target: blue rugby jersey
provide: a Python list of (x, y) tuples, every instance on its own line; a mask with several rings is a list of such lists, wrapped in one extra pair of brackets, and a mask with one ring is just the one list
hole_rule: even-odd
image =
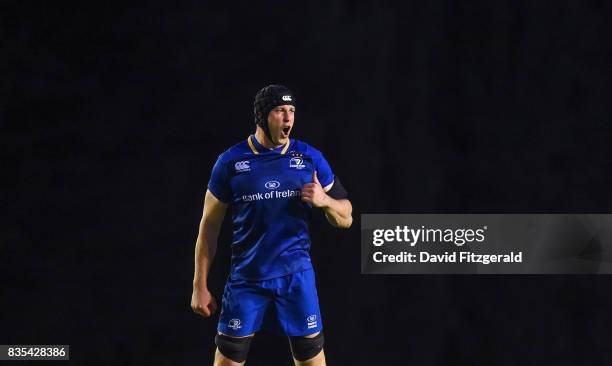
[(220, 155), (213, 168), (208, 188), (220, 201), (230, 204), (232, 208), (233, 233), (231, 279), (263, 280), (281, 276), (312, 268), (309, 253), (310, 239), (307, 221), (310, 214), (311, 205), (301, 201), (300, 195), (303, 184), (312, 182), (313, 171), (316, 170), (318, 179), (324, 188), (329, 188), (334, 181), (334, 176), (328, 163), (321, 152), (304, 142), (292, 139), (285, 145), (271, 150), (262, 146), (252, 134), (244, 141), (233, 146)]

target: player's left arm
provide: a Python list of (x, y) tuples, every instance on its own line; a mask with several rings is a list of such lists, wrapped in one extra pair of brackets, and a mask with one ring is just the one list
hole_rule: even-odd
[[(335, 227), (340, 228), (349, 228), (352, 224), (352, 204), (347, 198), (339, 199), (335, 199), (328, 195), (317, 178), (317, 172), (315, 171), (313, 175), (313, 183), (307, 183), (302, 188), (301, 197), (302, 201), (310, 203), (316, 207), (322, 208), (329, 223)], [(326, 187), (328, 192), (332, 188), (333, 182), (330, 186)]]

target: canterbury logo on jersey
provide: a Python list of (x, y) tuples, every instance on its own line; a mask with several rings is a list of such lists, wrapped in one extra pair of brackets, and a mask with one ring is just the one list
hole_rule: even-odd
[(249, 161), (240, 161), (236, 163), (235, 164), (235, 168), (236, 172), (241, 172), (248, 171), (250, 170)]

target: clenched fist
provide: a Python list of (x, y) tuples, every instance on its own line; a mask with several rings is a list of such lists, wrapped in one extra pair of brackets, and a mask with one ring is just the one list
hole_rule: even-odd
[(216, 312), (218, 307), (215, 299), (210, 293), (207, 289), (201, 289), (194, 287), (192, 295), (191, 303), (191, 307), (194, 312), (201, 315), (205, 317), (209, 317)]
[(327, 203), (329, 198), (318, 180), (316, 171), (314, 171), (313, 176), (313, 183), (308, 183), (303, 185), (301, 192), (301, 200), (310, 203), (314, 206), (319, 208), (327, 206)]

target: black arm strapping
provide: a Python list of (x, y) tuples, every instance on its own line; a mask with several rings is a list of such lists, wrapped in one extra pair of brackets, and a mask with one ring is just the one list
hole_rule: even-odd
[(348, 193), (344, 187), (343, 186), (338, 176), (335, 176), (334, 182), (331, 188), (328, 192), (326, 192), (329, 196), (335, 199), (344, 199), (348, 197)]

